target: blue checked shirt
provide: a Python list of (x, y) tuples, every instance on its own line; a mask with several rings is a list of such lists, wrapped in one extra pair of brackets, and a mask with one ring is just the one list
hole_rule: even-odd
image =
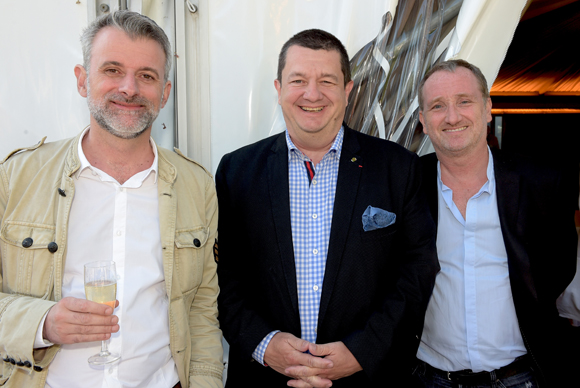
[[(304, 161), (311, 161), (292, 142), (286, 130), (286, 139), (288, 150), (288, 160), (291, 224), (297, 282), (297, 286), (302, 339), (315, 343), (317, 336), (317, 325), (319, 308), (328, 250), (340, 156), (345, 129), (341, 128), (336, 137), (330, 149), (314, 169), (315, 173), (310, 184)], [(253, 358), (262, 364), (265, 351), (271, 339), (278, 331), (273, 331), (267, 335), (257, 347), (253, 354)]]

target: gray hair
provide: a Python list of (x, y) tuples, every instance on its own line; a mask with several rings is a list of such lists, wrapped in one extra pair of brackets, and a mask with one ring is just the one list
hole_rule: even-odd
[(484, 101), (490, 97), (486, 78), (478, 67), (462, 59), (453, 59), (455, 60), (450, 60), (439, 63), (432, 67), (425, 75), (419, 85), (418, 94), (419, 107), (422, 111), (424, 102), (423, 97), (423, 89), (426, 82), (430, 76), (439, 71), (455, 72), (458, 67), (462, 67), (470, 70), (475, 77), (479, 85), (479, 88), (482, 94)]
[(91, 52), (94, 39), (98, 32), (105, 27), (112, 26), (126, 33), (132, 39), (143, 38), (153, 40), (160, 44), (165, 54), (165, 61), (164, 82), (168, 80), (172, 64), (172, 58), (171, 45), (167, 36), (163, 30), (152, 19), (138, 13), (124, 10), (120, 10), (101, 16), (91, 23), (83, 32), (80, 38), (82, 46), (83, 56), (83, 66), (88, 71), (90, 66)]

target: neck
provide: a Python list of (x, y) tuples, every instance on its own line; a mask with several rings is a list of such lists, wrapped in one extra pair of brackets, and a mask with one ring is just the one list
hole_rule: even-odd
[(331, 136), (322, 137), (318, 134), (308, 134), (300, 137), (290, 134), (290, 137), (295, 146), (305, 155), (311, 160), (314, 165), (317, 165), (328, 151), (329, 151), (333, 144), (340, 128)]
[(449, 178), (453, 177), (454, 180), (463, 181), (483, 180), (483, 184), (487, 179), (487, 168), (489, 157), (489, 153), (486, 143), (484, 145), (473, 150), (472, 152), (459, 155), (450, 155), (446, 153), (437, 152), (437, 156), (440, 162), (442, 178), (443, 183), (447, 184), (443, 179), (443, 175)]
[(151, 128), (148, 129), (135, 139), (125, 139), (119, 138), (111, 134), (107, 131), (95, 125), (92, 124), (89, 130), (82, 140), (83, 151), (87, 159), (91, 165), (98, 168), (108, 174), (122, 184), (138, 172), (148, 169), (152, 164), (154, 160), (154, 154), (149, 141)]
[(459, 157), (455, 157), (438, 153), (438, 157), (440, 162), (441, 176), (441, 181), (453, 191), (453, 200), (464, 218), (466, 217), (466, 209), (468, 200), (480, 190), (487, 180), (487, 167), (489, 159), (489, 154), (486, 146), (482, 151), (475, 152)]

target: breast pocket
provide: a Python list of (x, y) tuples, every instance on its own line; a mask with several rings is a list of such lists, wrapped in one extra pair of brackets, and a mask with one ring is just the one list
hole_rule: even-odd
[(59, 249), (55, 241), (55, 226), (25, 222), (5, 221), (0, 232), (0, 242), (2, 251), (3, 271), (3, 282), (10, 292), (42, 298), (46, 298), (50, 295), (52, 286), (53, 263), (54, 253)]
[(369, 231), (365, 231), (361, 230), (361, 242), (363, 258), (372, 262), (376, 261), (378, 257), (385, 259), (380, 261), (390, 260), (392, 257), (397, 229), (397, 225), (394, 224), (387, 227)]
[(209, 234), (209, 228), (204, 226), (190, 228), (177, 230), (175, 238), (176, 251), (175, 255), (176, 257), (177, 273), (183, 294), (193, 291), (200, 285), (202, 279), (203, 263), (203, 259), (207, 246)]

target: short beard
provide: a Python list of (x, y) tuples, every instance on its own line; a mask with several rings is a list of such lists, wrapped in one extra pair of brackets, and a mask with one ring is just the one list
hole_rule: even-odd
[[(89, 110), (92, 116), (99, 125), (113, 135), (123, 139), (133, 139), (138, 137), (153, 124), (158, 115), (159, 111), (156, 111), (152, 103), (144, 97), (136, 96), (128, 99), (117, 93), (109, 93), (100, 101), (95, 101), (91, 98), (90, 87), (87, 80), (87, 97)], [(145, 112), (117, 112), (110, 108), (106, 102), (115, 101), (125, 103), (142, 105), (146, 108)], [(138, 121), (131, 123), (126, 121), (123, 116), (129, 116), (136, 117)]]

